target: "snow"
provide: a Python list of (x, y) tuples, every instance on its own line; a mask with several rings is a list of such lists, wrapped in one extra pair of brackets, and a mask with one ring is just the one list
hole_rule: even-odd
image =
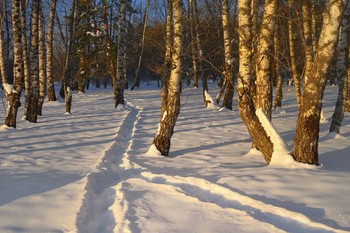
[(3, 87), (5, 91), (8, 95), (12, 93), (13, 89), (13, 85), (7, 83), (3, 83)]
[[(283, 114), (274, 111), (272, 123), (266, 121), (258, 109), (257, 114), (275, 144), (271, 164), (267, 165), (260, 152), (251, 148), (251, 141), (237, 111), (208, 111), (203, 104), (202, 89), (183, 89), (181, 110), (172, 140), (172, 145), (169, 157), (160, 156), (152, 143), (159, 121), (161, 99), (159, 89), (152, 85), (135, 90), (125, 92), (126, 101), (124, 111), (115, 111), (114, 106), (113, 90), (87, 90), (84, 95), (73, 92), (73, 115), (64, 116), (65, 107), (63, 102), (44, 103), (43, 114), (35, 125), (19, 120), (16, 130), (0, 126), (0, 233), (80, 232), (84, 233), (131, 232), (190, 232), (221, 233), (232, 232), (247, 233), (296, 232), (350, 232), (349, 178), (350, 174), (350, 120), (347, 112), (341, 128), (341, 134), (328, 134), (329, 122), (320, 125), (319, 159), (323, 166), (304, 167), (289, 160), (288, 146), (292, 145), (298, 108), (295, 99), (293, 89), (284, 88)], [(331, 117), (336, 100), (337, 87), (327, 86), (323, 104), (325, 117)], [(0, 122), (4, 122), (5, 111), (0, 105)], [(219, 91), (213, 83), (210, 88), (212, 93)]]

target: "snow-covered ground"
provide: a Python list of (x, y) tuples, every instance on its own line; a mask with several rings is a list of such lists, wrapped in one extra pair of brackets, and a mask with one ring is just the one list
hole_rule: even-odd
[[(45, 104), (42, 116), (36, 125), (19, 119), (17, 130), (0, 128), (0, 232), (28, 233), (61, 232), (100, 233), (109, 232), (184, 233), (267, 232), (350, 232), (350, 121), (348, 113), (344, 120), (340, 135), (328, 134), (330, 120), (322, 120), (320, 138), (320, 167), (306, 167), (273, 165), (267, 166), (261, 153), (250, 149), (251, 141), (237, 110), (204, 109), (201, 89), (185, 88), (182, 95), (182, 107), (173, 138), (170, 157), (163, 157), (148, 153), (160, 116), (160, 90), (149, 87), (134, 91), (126, 91), (127, 104), (125, 110), (114, 110), (112, 90), (87, 90), (87, 94), (74, 94), (73, 99), (73, 115), (65, 115), (63, 102)], [(273, 113), (273, 125), (290, 148), (293, 138), (297, 111), (293, 87), (285, 87), (283, 108)], [(331, 118), (336, 99), (337, 87), (327, 87), (324, 102), (324, 116)], [(4, 122), (4, 107), (0, 106), (0, 122)], [(217, 89), (210, 93), (216, 95)]]

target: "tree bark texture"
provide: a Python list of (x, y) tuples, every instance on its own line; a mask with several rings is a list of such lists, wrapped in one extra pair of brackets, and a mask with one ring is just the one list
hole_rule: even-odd
[(273, 38), (275, 26), (275, 16), (277, 8), (277, 0), (267, 0), (265, 3), (265, 9), (261, 23), (259, 37), (257, 43), (256, 69), (256, 109), (261, 108), (270, 121), (271, 120), (272, 110), (272, 90), (271, 69), (270, 64), (272, 64), (270, 55), (272, 52)]
[(47, 38), (46, 65), (47, 86), (48, 101), (57, 101), (56, 95), (54, 87), (54, 80), (52, 71), (53, 67), (53, 39), (54, 25), (54, 21), (56, 10), (57, 0), (51, 0), (50, 5), (50, 10), (48, 26)]
[(20, 23), (20, 17), (21, 19), (20, 10), (20, 0), (12, 0), (12, 16), (11, 16), (13, 35), (13, 50), (14, 64), (13, 68), (14, 76), (13, 90), (8, 97), (8, 108), (6, 113), (5, 124), (9, 127), (16, 128), (16, 121), (18, 109), (21, 105), (20, 101), (20, 97), (22, 88), (23, 70), (22, 65), (22, 44), (21, 37), (22, 31)]
[[(0, 3), (0, 67), (1, 83), (3, 84), (8, 83), (8, 79), (6, 69), (5, 57), (4, 48), (4, 28), (5, 10), (5, 1), (4, 1)], [(4, 94), (7, 96), (7, 93)]]
[(250, 7), (250, 0), (238, 0), (238, 18), (239, 46), (239, 56), (240, 62), (239, 62), (238, 85), (237, 91), (239, 112), (242, 119), (247, 128), (249, 133), (252, 138), (257, 149), (258, 149), (262, 152), (267, 163), (269, 163), (271, 159), (273, 151), (273, 145), (270, 139), (267, 135), (257, 116), (256, 116), (254, 104), (251, 92), (252, 78), (253, 69), (252, 68), (252, 24), (249, 17)]
[(326, 75), (332, 59), (338, 36), (339, 28), (344, 9), (344, 0), (330, 0), (327, 8), (324, 13), (324, 18), (314, 62), (313, 61), (311, 72), (312, 75), (305, 81), (305, 84), (302, 101), (302, 105), (299, 112), (297, 122), (296, 133), (294, 138), (293, 155), (296, 161), (311, 164), (318, 164), (318, 147), (319, 131), (320, 115), (322, 108), (322, 99), (326, 83)]
[[(283, 90), (282, 86), (283, 82), (282, 78), (280, 60), (281, 60), (280, 51), (281, 47), (280, 30), (278, 30), (279, 28), (276, 28), (274, 35), (274, 66), (276, 78), (276, 90), (274, 106), (274, 110), (276, 111), (278, 107), (281, 107), (282, 105), (283, 94)], [(278, 26), (278, 22), (276, 25), (276, 27)]]
[(38, 50), (39, 60), (39, 90), (38, 109), (38, 115), (42, 116), (42, 109), (44, 101), (46, 94), (46, 57), (45, 36), (45, 27), (44, 16), (42, 10), (40, 10), (39, 15), (39, 35), (38, 33), (39, 39), (39, 43), (38, 47), (39, 51)]
[(300, 80), (300, 76), (298, 72), (297, 66), (295, 46), (295, 41), (294, 37), (296, 33), (295, 30), (295, 26), (293, 21), (296, 17), (296, 12), (298, 12), (298, 10), (294, 0), (289, 0), (288, 2), (289, 6), (289, 10), (290, 12), (288, 24), (289, 38), (289, 46), (290, 56), (291, 70), (292, 76), (294, 83), (297, 102), (299, 109), (300, 109), (302, 101), (301, 84)]
[(228, 0), (222, 0), (222, 24), (223, 28), (224, 50), (224, 69), (225, 89), (225, 93), (222, 107), (232, 110), (234, 90), (234, 84), (232, 68), (233, 59), (232, 57), (231, 38), (229, 26), (229, 13)]
[(169, 155), (171, 140), (174, 130), (177, 119), (180, 112), (180, 104), (181, 84), (182, 62), (181, 58), (182, 54), (183, 35), (182, 34), (182, 0), (173, 0), (174, 18), (174, 37), (172, 59), (171, 72), (168, 85), (168, 98), (166, 111), (165, 111), (159, 124), (159, 128), (157, 133), (154, 138), (153, 143), (161, 154), (165, 156)]
[(129, 0), (120, 0), (119, 18), (118, 31), (118, 40), (117, 45), (118, 49), (117, 54), (117, 79), (115, 83), (115, 107), (116, 109), (118, 105), (124, 105), (124, 92), (126, 77), (126, 38), (127, 34), (126, 15), (126, 11), (128, 3)]
[(30, 43), (30, 94), (28, 102), (28, 109), (26, 115), (26, 119), (30, 122), (37, 123), (38, 113), (39, 87), (39, 56), (38, 52), (39, 44), (39, 16), (40, 0), (33, 0), (32, 3), (31, 24)]
[(349, 24), (350, 8), (350, 4), (348, 3), (346, 10), (345, 10), (341, 25), (341, 29), (338, 48), (337, 63), (337, 73), (338, 87), (339, 91), (335, 109), (332, 116), (332, 120), (329, 131), (332, 132), (340, 133), (341, 124), (344, 118), (344, 113), (346, 94), (345, 84), (347, 77), (347, 66), (349, 65), (348, 56), (348, 50), (347, 45), (348, 47)]

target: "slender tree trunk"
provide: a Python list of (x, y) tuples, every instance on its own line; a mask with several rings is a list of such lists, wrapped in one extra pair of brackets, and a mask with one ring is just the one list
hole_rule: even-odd
[[(4, 29), (3, 25), (4, 25), (5, 14), (5, 10), (6, 4), (5, 6), (5, 1), (4, 1), (0, 3), (0, 68), (1, 82), (3, 85), (8, 83), (8, 79), (9, 80), (7, 76), (5, 59), (4, 46)], [(6, 98), (8, 93), (5, 92)]]
[(56, 95), (55, 93), (53, 76), (52, 72), (53, 66), (53, 39), (54, 25), (54, 21), (56, 10), (57, 0), (51, 0), (50, 7), (50, 12), (48, 25), (47, 40), (47, 47), (46, 66), (47, 86), (48, 97), (48, 101), (57, 101)]
[[(346, 75), (344, 83), (345, 99), (345, 104), (344, 111), (346, 112), (350, 112), (350, 63), (350, 36), (348, 36), (348, 41), (347, 45), (348, 49), (348, 56), (347, 61), (348, 59), (347, 73), (347, 77)], [(350, 29), (348, 29), (349, 30), (350, 32)]]
[(291, 70), (292, 76), (294, 83), (296, 95), (297, 102), (299, 109), (300, 109), (302, 101), (301, 89), (300, 76), (298, 73), (296, 58), (295, 47), (295, 41), (294, 37), (296, 34), (295, 29), (294, 31), (293, 19), (295, 19), (295, 12), (297, 12), (296, 5), (294, 1), (295, 0), (289, 0), (289, 6), (290, 14), (288, 23), (289, 37), (289, 46), (290, 54)]
[(68, 48), (66, 54), (65, 64), (64, 68), (63, 85), (63, 90), (65, 102), (66, 113), (71, 113), (72, 103), (72, 90), (71, 90), (73, 79), (73, 57), (72, 59), (73, 53), (75, 37), (76, 30), (75, 32), (76, 24), (76, 18), (78, 14), (78, 7), (77, 0), (73, 0), (72, 5), (72, 10), (71, 15), (69, 18), (69, 27), (68, 25), (69, 33), (69, 39)]
[(14, 79), (13, 88), (11, 92), (12, 93), (8, 93), (8, 108), (6, 113), (5, 124), (9, 127), (16, 128), (16, 121), (18, 109), (21, 105), (20, 101), (20, 97), (22, 88), (23, 72), (22, 63), (22, 43), (21, 39), (22, 29), (20, 23), (21, 14), (20, 11), (20, 0), (12, 0), (12, 16), (11, 16), (13, 35), (13, 52), (14, 64), (13, 68), (14, 74)]
[(140, 54), (139, 56), (137, 68), (135, 72), (135, 78), (131, 88), (132, 91), (135, 87), (139, 88), (140, 84), (140, 71), (143, 57), (145, 40), (145, 36), (147, 25), (148, 15), (150, 3), (150, 0), (147, 0), (146, 3), (145, 14), (143, 20), (143, 28), (141, 36), (140, 49)]
[(26, 116), (26, 120), (35, 123), (37, 122), (38, 112), (39, 88), (39, 57), (38, 53), (39, 41), (39, 10), (41, 6), (40, 0), (33, 0), (32, 3), (31, 27), (30, 52), (30, 77), (31, 91), (29, 99), (28, 108)]
[(250, 0), (238, 0), (238, 20), (239, 44), (239, 64), (238, 85), (237, 90), (238, 106), (240, 115), (250, 134), (254, 142), (255, 147), (263, 153), (265, 160), (269, 163), (271, 159), (273, 151), (273, 145), (271, 141), (256, 115), (251, 89), (253, 72), (252, 65), (252, 23), (249, 16), (250, 8)]
[(267, 117), (271, 120), (272, 102), (272, 91), (271, 68), (270, 66), (271, 62), (271, 58), (272, 44), (275, 26), (275, 16), (277, 8), (277, 0), (269, 0), (265, 2), (265, 8), (260, 29), (259, 38), (257, 42), (257, 53), (256, 68), (256, 107), (257, 109), (261, 108)]
[(310, 6), (308, 1), (303, 1), (302, 4), (303, 25), (304, 42), (305, 56), (305, 63), (304, 76), (303, 78), (304, 82), (307, 82), (308, 78), (311, 74), (312, 65), (314, 58), (313, 49), (312, 44), (313, 46), (312, 39), (312, 17), (310, 17), (311, 13)]
[(166, 31), (165, 52), (165, 56), (163, 70), (162, 82), (161, 93), (162, 100), (161, 113), (161, 119), (163, 119), (164, 112), (167, 110), (168, 104), (168, 86), (170, 71), (171, 66), (172, 46), (172, 34), (173, 36), (172, 29), (173, 8), (173, 4), (172, 1), (174, 0), (169, 0), (171, 1), (168, 1), (167, 11), (166, 24)]
[(328, 6), (324, 13), (323, 24), (321, 31), (314, 62), (313, 63), (310, 77), (305, 82), (302, 103), (298, 116), (296, 131), (293, 148), (293, 155), (296, 161), (311, 164), (318, 164), (318, 145), (319, 131), (320, 115), (322, 108), (322, 99), (326, 83), (326, 75), (330, 64), (332, 60), (338, 36), (339, 28), (344, 8), (344, 0), (330, 0)]
[(39, 21), (39, 54), (39, 89), (38, 110), (38, 115), (42, 116), (42, 109), (44, 101), (46, 94), (46, 58), (45, 37), (45, 27), (44, 16), (42, 10), (40, 10)]
[(349, 24), (350, 8), (350, 4), (348, 3), (346, 10), (345, 10), (341, 25), (341, 30), (339, 43), (338, 47), (337, 66), (337, 75), (338, 85), (339, 91), (335, 109), (332, 118), (332, 122), (329, 131), (332, 132), (340, 133), (340, 129), (344, 116), (345, 101), (346, 95), (346, 90), (344, 87), (345, 82), (347, 78), (347, 66), (349, 66), (348, 54), (348, 50), (347, 45), (348, 47)]
[(222, 107), (232, 110), (232, 106), (234, 90), (234, 84), (232, 68), (232, 63), (233, 63), (232, 59), (231, 38), (229, 26), (229, 15), (228, 0), (222, 0), (222, 24), (223, 28), (224, 48), (225, 53), (224, 58), (224, 65), (225, 93)]
[(126, 9), (128, 5), (129, 1), (130, 0), (120, 0), (119, 18), (118, 31), (118, 41), (117, 48), (118, 46), (117, 57), (117, 77), (115, 91), (116, 89), (115, 102), (115, 108), (117, 108), (119, 104), (120, 105), (124, 105), (124, 92), (126, 76), (126, 38), (127, 34), (126, 15)]
[[(27, 35), (26, 33), (22, 33), (21, 37), (22, 41), (22, 47), (23, 59), (22, 57), (23, 66), (24, 86), (25, 93), (24, 94), (24, 116), (26, 117), (28, 109), (29, 102), (31, 97), (31, 91), (32, 93), (31, 86), (30, 67), (29, 60), (29, 56), (27, 40)], [(21, 0), (21, 7), (20, 5), (21, 11), (21, 22), (20, 20), (22, 30), (25, 30), (27, 26), (26, 22), (27, 16), (26, 12), (27, 4), (28, 4), (25, 0)]]
[(191, 44), (192, 59), (193, 79), (193, 86), (194, 88), (198, 88), (198, 57), (199, 53), (197, 50), (197, 46), (195, 29), (194, 12), (194, 6), (193, 1), (197, 1), (195, 0), (190, 0), (188, 1), (189, 15), (190, 26)]
[(182, 18), (182, 0), (173, 0), (174, 18), (174, 40), (172, 58), (172, 67), (168, 85), (168, 102), (166, 111), (164, 113), (160, 122), (158, 131), (154, 138), (153, 143), (160, 153), (165, 156), (168, 156), (170, 148), (170, 141), (173, 134), (175, 125), (180, 111), (180, 105), (181, 83), (182, 61), (181, 62), (183, 38), (181, 17)]
[[(280, 30), (276, 30), (280, 27), (276, 28), (274, 35), (274, 65), (276, 77), (276, 92), (274, 106), (274, 110), (276, 111), (278, 107), (281, 107), (282, 105), (283, 94), (283, 90), (282, 86), (283, 82), (282, 78), (280, 60), (281, 60), (280, 51), (281, 47)], [(280, 25), (277, 22), (276, 27)]]

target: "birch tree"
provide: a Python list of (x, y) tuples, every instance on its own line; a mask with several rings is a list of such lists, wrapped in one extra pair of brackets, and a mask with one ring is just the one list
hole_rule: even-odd
[(114, 82), (115, 88), (115, 109), (116, 107), (117, 109), (118, 105), (124, 105), (124, 91), (126, 79), (126, 38), (127, 34), (126, 13), (127, 7), (129, 3), (129, 0), (120, 0), (119, 17), (118, 27), (117, 56), (117, 79), (115, 83)]
[(14, 79), (13, 86), (7, 90), (8, 100), (8, 107), (6, 113), (5, 124), (6, 126), (16, 128), (16, 121), (18, 109), (21, 106), (20, 99), (22, 87), (23, 74), (22, 63), (22, 43), (21, 38), (22, 30), (20, 22), (21, 18), (20, 7), (20, 0), (12, 0), (12, 11), (11, 22), (12, 20), (13, 47), (14, 67), (13, 65)]
[(225, 93), (224, 97), (223, 104), (222, 106), (228, 109), (232, 110), (232, 106), (234, 91), (234, 82), (232, 68), (233, 61), (231, 43), (232, 37), (231, 39), (229, 24), (229, 13), (228, 0), (222, 0), (222, 25), (223, 29), (224, 49), (224, 70), (223, 74), (224, 74)]
[(342, 20), (340, 36), (338, 48), (337, 65), (337, 73), (338, 87), (339, 91), (335, 109), (332, 118), (332, 120), (329, 131), (332, 132), (340, 133), (340, 128), (344, 117), (344, 113), (346, 94), (346, 88), (344, 88), (347, 81), (347, 68), (349, 65), (348, 55), (349, 27), (350, 8), (350, 4), (348, 3)]
[[(5, 17), (6, 1), (2, 1), (0, 4), (0, 68), (1, 82), (3, 85), (8, 83), (8, 79), (6, 69), (5, 59), (4, 48), (4, 21)], [(6, 95), (9, 93), (5, 92), (5, 96)]]
[(323, 16), (323, 24), (321, 30), (314, 61), (310, 72), (310, 76), (304, 80), (305, 84), (303, 94), (301, 107), (298, 116), (296, 131), (292, 153), (296, 161), (304, 163), (314, 164), (318, 164), (318, 143), (319, 133), (320, 115), (322, 108), (322, 99), (326, 83), (326, 73), (331, 62), (337, 41), (339, 28), (342, 18), (343, 13), (347, 0), (330, 0)]
[(167, 106), (164, 112), (160, 121), (158, 131), (154, 137), (153, 144), (162, 155), (167, 156), (169, 155), (170, 145), (170, 141), (173, 134), (177, 118), (180, 112), (180, 103), (181, 83), (182, 61), (181, 61), (183, 41), (182, 26), (182, 0), (174, 0), (172, 1), (174, 12), (174, 37), (172, 57), (171, 71), (169, 80), (168, 85), (168, 89)]
[(38, 33), (38, 54), (39, 82), (39, 91), (38, 106), (37, 111), (38, 115), (42, 116), (42, 109), (44, 101), (46, 94), (46, 55), (45, 34), (45, 24), (43, 12), (41, 8), (40, 9), (39, 13), (38, 28), (39, 26)]
[(54, 21), (56, 10), (57, 0), (51, 0), (50, 5), (50, 9), (48, 25), (47, 39), (46, 43), (47, 45), (47, 49), (46, 54), (47, 52), (46, 61), (46, 69), (47, 83), (47, 87), (48, 101), (57, 101), (56, 95), (55, 93), (53, 77), (52, 71), (53, 61), (53, 41), (54, 25)]
[(26, 115), (26, 120), (35, 123), (37, 122), (38, 111), (39, 89), (39, 56), (38, 52), (39, 44), (39, 10), (41, 6), (40, 0), (33, 0), (32, 3), (31, 22), (30, 45), (30, 94), (28, 102), (28, 109)]
[(265, 5), (262, 21), (260, 27), (260, 31), (257, 42), (257, 53), (255, 61), (256, 67), (256, 108), (262, 108), (266, 116), (271, 120), (272, 100), (272, 91), (271, 68), (270, 66), (271, 62), (271, 56), (272, 52), (273, 38), (275, 27), (275, 21), (277, 6), (277, 0), (266, 0)]

